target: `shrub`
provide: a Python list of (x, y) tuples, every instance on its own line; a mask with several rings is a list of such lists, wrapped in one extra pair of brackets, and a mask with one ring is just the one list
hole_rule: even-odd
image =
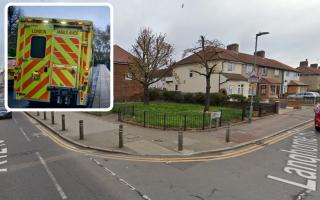
[(232, 95), (228, 95), (228, 99), (230, 99), (230, 100), (243, 103), (247, 101), (247, 98), (245, 96), (237, 94), (230, 94)]
[(184, 103), (184, 95), (180, 92), (175, 92), (174, 98), (174, 102), (180, 103)]
[(184, 102), (187, 103), (192, 103), (190, 104), (196, 103), (196, 101), (194, 93), (185, 93), (183, 94), (184, 98)]
[(227, 95), (226, 95), (222, 93), (211, 93), (210, 96), (210, 105), (221, 106), (225, 103), (228, 99)]
[(194, 95), (194, 99), (195, 103), (200, 104), (204, 104), (205, 100), (205, 96), (204, 93), (195, 93)]
[(163, 94), (163, 100), (166, 101), (174, 101), (175, 97), (175, 95), (176, 91), (164, 91)]
[(156, 101), (163, 100), (163, 91), (159, 89), (150, 89), (149, 93), (149, 97), (151, 101)]
[[(259, 96), (253, 96), (253, 103), (260, 103), (261, 99)], [(251, 101), (251, 96), (248, 96), (247, 101), (249, 104)]]

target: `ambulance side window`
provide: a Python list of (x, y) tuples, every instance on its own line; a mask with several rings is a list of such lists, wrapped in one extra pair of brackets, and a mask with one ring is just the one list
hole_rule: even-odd
[(31, 40), (31, 45), (30, 56), (33, 58), (44, 58), (45, 56), (46, 41), (46, 37), (40, 36), (33, 36)]

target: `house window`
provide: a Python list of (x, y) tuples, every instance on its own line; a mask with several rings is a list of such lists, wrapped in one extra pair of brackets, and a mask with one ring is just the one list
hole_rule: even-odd
[(248, 95), (249, 93), (250, 97), (252, 95), (256, 95), (256, 89), (255, 88), (249, 87)]
[(248, 74), (252, 72), (253, 70), (253, 66), (251, 65), (246, 65), (246, 73)]
[(45, 56), (46, 41), (46, 37), (40, 36), (33, 36), (31, 39), (31, 45), (30, 56), (33, 58), (44, 58)]
[(243, 95), (243, 92), (244, 86), (245, 85), (242, 84), (238, 85), (238, 93), (239, 95)]
[(286, 76), (290, 76), (290, 72), (288, 70), (286, 73)]
[(266, 95), (266, 85), (261, 85), (261, 95), (264, 96)]
[(295, 73), (294, 71), (293, 75), (294, 77), (298, 77), (298, 73)]
[(175, 90), (178, 91), (178, 85), (175, 85)]
[(276, 86), (275, 85), (271, 85), (270, 88), (270, 94), (273, 96), (277, 95), (276, 94)]
[(283, 87), (283, 92), (286, 93), (287, 93), (287, 86), (285, 84)]
[(233, 90), (232, 86), (229, 86), (228, 90), (228, 94), (233, 94)]
[(248, 94), (251, 96), (253, 93), (253, 89), (254, 88), (250, 87), (249, 88)]
[(191, 71), (190, 70), (189, 75), (190, 78), (193, 77), (193, 72)]
[(277, 69), (274, 70), (274, 75), (277, 76), (281, 75), (280, 74), (279, 70)]
[(125, 76), (125, 80), (132, 80), (132, 74), (130, 73), (126, 73)]
[(262, 74), (263, 76), (267, 76), (268, 70), (265, 66), (263, 69), (262, 67)]
[(228, 63), (228, 71), (230, 72), (235, 71), (235, 64), (233, 63)]

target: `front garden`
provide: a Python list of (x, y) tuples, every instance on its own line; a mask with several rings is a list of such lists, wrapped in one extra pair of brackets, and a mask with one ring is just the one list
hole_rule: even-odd
[[(216, 106), (211, 106), (209, 113), (203, 113), (203, 105), (197, 104), (178, 103), (170, 102), (152, 102), (148, 105), (145, 105), (141, 102), (133, 102), (131, 103), (127, 103), (115, 104), (114, 107), (113, 112), (119, 113), (120, 120), (140, 124), (144, 126), (150, 127), (154, 127), (166, 129), (168, 128), (173, 129), (203, 129), (212, 127), (219, 126), (223, 123), (241, 121), (243, 118), (243, 109), (239, 108), (232, 108)], [(221, 116), (219, 119), (215, 119), (211, 120), (211, 112), (221, 112)]]

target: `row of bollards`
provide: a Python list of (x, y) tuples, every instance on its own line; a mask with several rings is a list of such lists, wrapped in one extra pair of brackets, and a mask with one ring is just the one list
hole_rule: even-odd
[[(63, 131), (67, 130), (65, 128), (65, 115), (63, 114), (61, 114), (61, 130)], [(51, 112), (51, 124), (54, 125), (55, 123), (55, 117), (54, 112)], [(47, 116), (46, 112), (43, 112), (43, 120), (47, 120)], [(36, 115), (39, 116), (40, 116), (40, 112), (37, 112)]]
[[(119, 142), (118, 146), (119, 148), (123, 148), (124, 147), (123, 130), (123, 126), (121, 123), (119, 126)], [(178, 132), (178, 151), (183, 151), (183, 132), (184, 131), (180, 130)], [(84, 122), (83, 120), (79, 120), (79, 138), (80, 140), (84, 140)], [(230, 124), (228, 123), (226, 131), (225, 140), (226, 144), (230, 142), (230, 136), (231, 132), (230, 128)], [(63, 114), (61, 114), (61, 130), (64, 131), (66, 130), (65, 123), (65, 115)], [(55, 124), (55, 119), (54, 112), (51, 112), (51, 124)], [(43, 112), (43, 119), (47, 121), (47, 117), (46, 112)], [(41, 113), (37, 112), (37, 116), (40, 116), (40, 114)]]

